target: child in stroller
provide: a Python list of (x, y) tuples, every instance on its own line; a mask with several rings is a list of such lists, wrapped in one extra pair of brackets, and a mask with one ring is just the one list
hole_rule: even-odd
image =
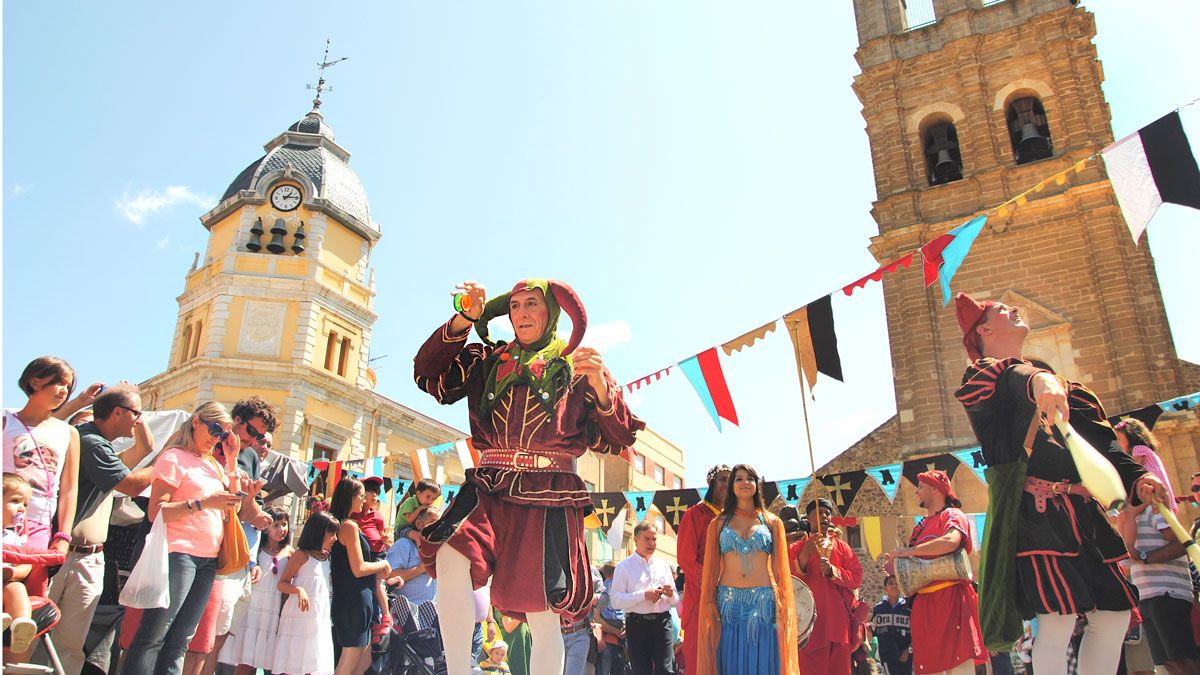
[(447, 670), (436, 610), (433, 602), (426, 602), (415, 606), (395, 588), (389, 588), (389, 611), (393, 619), (392, 631), (388, 638), (388, 672), (392, 675), (443, 675)]

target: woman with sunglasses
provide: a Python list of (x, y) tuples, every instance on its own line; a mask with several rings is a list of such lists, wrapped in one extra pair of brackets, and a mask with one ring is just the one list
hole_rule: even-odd
[[(126, 656), (122, 672), (132, 674), (150, 673), (176, 675), (182, 672), (186, 648), (199, 623), (213, 587), (222, 535), (224, 510), (244, 503), (243, 496), (236, 494), (240, 488), (236, 462), (240, 442), (232, 430), (232, 418), (220, 403), (210, 402), (198, 407), (166, 444), (166, 448), (155, 462), (148, 515), (152, 521), (161, 515), (166, 524), (170, 602), (168, 608), (145, 610)], [(223, 467), (212, 456), (219, 443), (223, 444), (228, 464)]]

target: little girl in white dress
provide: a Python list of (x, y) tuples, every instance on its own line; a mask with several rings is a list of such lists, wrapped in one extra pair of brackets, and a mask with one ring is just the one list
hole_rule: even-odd
[(239, 666), (234, 675), (253, 675), (256, 669), (275, 671), (274, 659), (281, 607), (283, 603), (278, 583), (286, 569), (291, 552), (288, 513), (275, 507), (267, 511), (274, 522), (266, 529), (257, 559), (259, 578), (253, 585), (248, 606), (243, 622), (232, 630), (220, 654), (219, 662)]
[(337, 537), (338, 521), (325, 511), (313, 512), (303, 528), (299, 540), (277, 585), (278, 590), (289, 595), (283, 607), (279, 622), (271, 671), (277, 675), (333, 675), (335, 668), (330, 611), (330, 577), (328, 551)]

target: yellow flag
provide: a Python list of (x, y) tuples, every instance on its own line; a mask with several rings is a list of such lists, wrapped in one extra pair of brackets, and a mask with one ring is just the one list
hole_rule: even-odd
[(862, 530), (867, 547), (873, 559), (877, 559), (882, 552), (882, 537), (880, 517), (876, 516), (867, 516), (861, 518)]

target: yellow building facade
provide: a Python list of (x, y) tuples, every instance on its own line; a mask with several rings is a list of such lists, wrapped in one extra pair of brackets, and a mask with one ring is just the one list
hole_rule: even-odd
[[(228, 187), (219, 204), (199, 218), (209, 233), (208, 245), (186, 275), (168, 368), (140, 385), (148, 409), (190, 409), (214, 399), (228, 405), (254, 394), (263, 397), (280, 411), (280, 422), (274, 433), (274, 449), (296, 458), (342, 460), (377, 457), (408, 457), (409, 451), (461, 438), (466, 434), (374, 392), (375, 378), (368, 364), (372, 328), (376, 320), (370, 255), (381, 236), (380, 226), (372, 220), (365, 190), (348, 163), (350, 154), (340, 146), (316, 109), (264, 145), (264, 155), (245, 168)], [(434, 459), (446, 482), (461, 482), (462, 468), (454, 456)], [(411, 478), (408, 460), (390, 463), (398, 477)]]

